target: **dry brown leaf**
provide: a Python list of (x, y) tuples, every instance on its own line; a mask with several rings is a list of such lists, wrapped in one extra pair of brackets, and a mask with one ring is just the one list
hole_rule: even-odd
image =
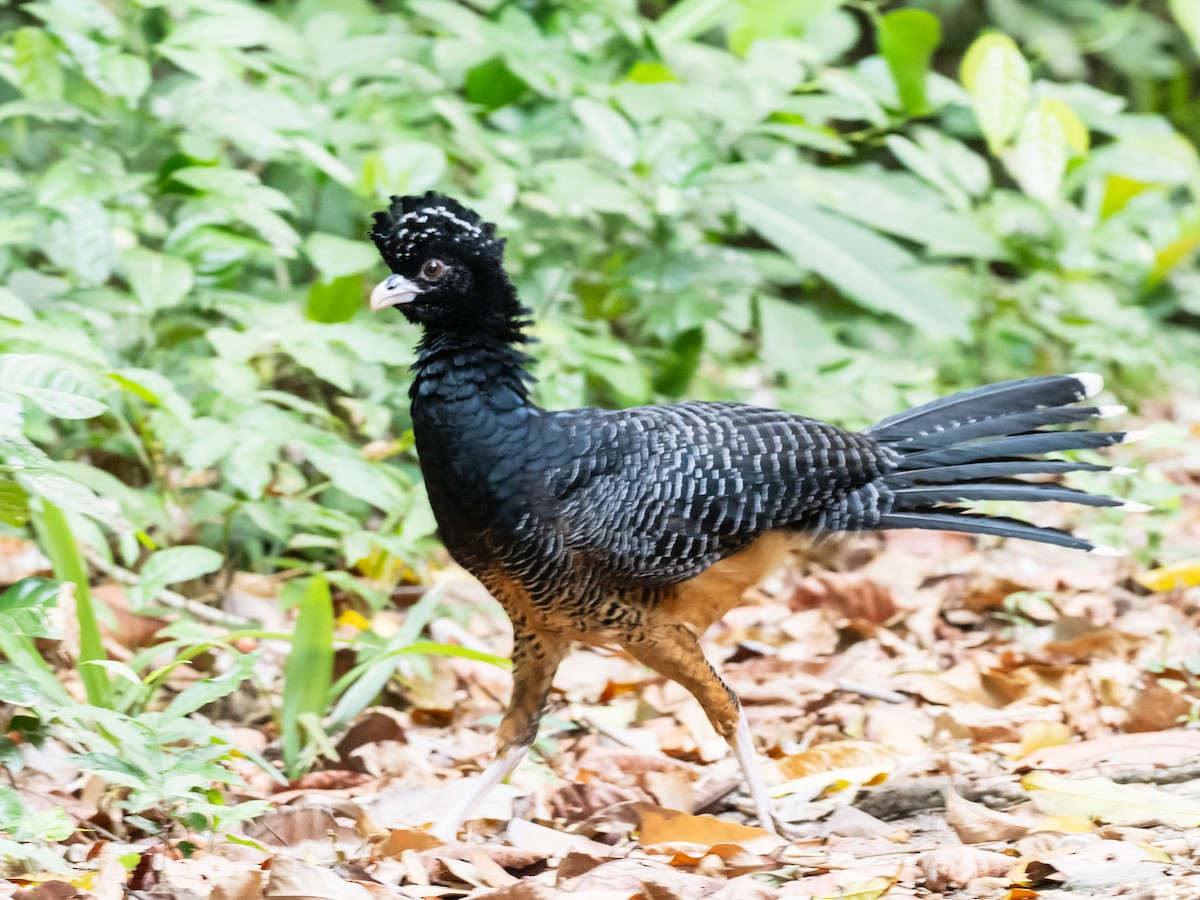
[(575, 822), (603, 814), (614, 807), (634, 803), (647, 802), (651, 799), (646, 791), (636, 786), (622, 786), (600, 781), (589, 781), (582, 783), (569, 783), (553, 793), (546, 802), (553, 817)]
[(1032, 768), (1068, 772), (1078, 777), (1118, 769), (1131, 769), (1178, 765), (1200, 756), (1200, 732), (1175, 729), (1171, 731), (1114, 735), (1041, 749), (1027, 756), (1021, 761)]
[[(580, 893), (593, 900), (632, 900), (637, 897), (643, 897), (647, 900), (669, 900), (673, 898), (710, 898), (719, 896), (716, 891), (728, 884), (719, 880), (688, 873), (658, 861), (633, 857), (602, 863), (568, 882), (559, 882), (556, 889), (567, 894)], [(736, 900), (767, 900), (774, 894), (768, 887), (751, 882), (738, 882)]]
[(404, 869), (406, 879), (414, 885), (431, 885), (431, 879), (428, 871), (421, 861), (417, 852), (413, 848), (400, 851), (399, 857)]
[(0, 536), (0, 585), (11, 585), (27, 577), (42, 573), (49, 574), (51, 567), (49, 559), (43, 555), (35, 542), (15, 537)]
[(837, 898), (849, 896), (848, 891), (869, 889), (865, 887), (877, 880), (894, 884), (901, 882), (916, 882), (921, 876), (921, 869), (909, 862), (896, 862), (880, 863), (865, 859), (853, 860), (850, 868), (834, 868), (821, 874), (799, 878), (787, 886), (781, 896), (804, 898), (830, 897)]
[(329, 842), (331, 837), (339, 841), (357, 841), (360, 837), (352, 825), (338, 819), (331, 808), (320, 806), (292, 806), (277, 808), (247, 823), (245, 830), (246, 837), (266, 846), (285, 847), (295, 847), (307, 842)]
[[(482, 893), (473, 892), (470, 896), (474, 900), (552, 900), (560, 896), (560, 892), (544, 884), (526, 879), (514, 885), (496, 890)], [(618, 896), (614, 895), (610, 900), (627, 900), (628, 895)], [(602, 896), (597, 894), (593, 900), (607, 900)]]
[(929, 703), (952, 707), (968, 704), (976, 704), (986, 707), (997, 707), (996, 698), (984, 689), (982, 678), (978, 665), (973, 662), (962, 662), (941, 673), (914, 675), (898, 680), (902, 683), (893, 686), (918, 694)]
[(934, 891), (962, 888), (975, 879), (1004, 875), (1014, 865), (1014, 859), (1003, 854), (972, 847), (951, 847), (921, 854), (918, 863), (924, 875), (926, 887)]
[(1029, 722), (1020, 728), (1020, 757), (1027, 757), (1036, 751), (1046, 748), (1066, 745), (1073, 736), (1071, 731), (1064, 723), (1052, 721)]
[(693, 809), (695, 801), (692, 773), (677, 770), (672, 772), (663, 772), (651, 771), (642, 776), (642, 780), (655, 802), (661, 807), (686, 811)]
[(119, 643), (122, 647), (132, 650), (145, 648), (154, 643), (160, 630), (170, 624), (166, 618), (147, 616), (135, 613), (131, 610), (126, 586), (114, 581), (91, 586), (92, 596), (102, 602), (113, 613), (114, 625), (111, 629), (106, 625), (102, 625), (102, 630), (105, 635)]
[(1183, 692), (1169, 688), (1157, 677), (1146, 675), (1139, 686), (1137, 694), (1129, 704), (1129, 715), (1124, 729), (1133, 732), (1155, 732), (1176, 729), (1180, 723), (1187, 720), (1194, 706), (1194, 699)]
[(905, 755), (916, 755), (926, 750), (929, 740), (935, 732), (935, 722), (928, 710), (916, 708), (911, 701), (903, 704), (875, 703), (868, 708), (864, 737), (869, 741), (880, 744), (893, 751)]
[(827, 610), (815, 609), (793, 613), (779, 622), (778, 627), (784, 638), (778, 652), (779, 658), (786, 661), (807, 660), (831, 655), (836, 652), (840, 639), (836, 615)]
[(1085, 844), (1059, 848), (1040, 859), (1024, 859), (1014, 873), (1023, 872), (1026, 879), (1032, 883), (1043, 881), (1053, 876), (1059, 876), (1056, 880), (1062, 883), (1062, 876), (1071, 888), (1095, 896), (1097, 891), (1122, 885), (1148, 886), (1161, 877), (1166, 864), (1151, 858), (1153, 854), (1136, 845), (1121, 841), (1101, 840)]
[(487, 851), (481, 847), (477, 847), (472, 851), (471, 862), (479, 873), (486, 886), (493, 887), (503, 887), (518, 883), (518, 879), (510, 874), (489, 856)]
[(373, 782), (375, 777), (368, 774), (341, 769), (331, 769), (308, 773), (293, 781), (290, 786), (292, 790), (305, 791), (338, 791)]
[(646, 804), (639, 808), (639, 841), (644, 847), (656, 845), (685, 844), (697, 845), (709, 850), (720, 844), (735, 844), (752, 853), (766, 854), (786, 844), (785, 839), (764, 829), (723, 821), (710, 816), (697, 816)]
[(215, 884), (209, 900), (262, 900), (265, 873), (258, 870), (248, 870), (225, 876)]
[(542, 826), (524, 819), (514, 819), (509, 822), (505, 835), (508, 842), (515, 850), (535, 851), (546, 856), (566, 856), (572, 853), (584, 854), (604, 858), (623, 855), (623, 851), (617, 849), (590, 839), (581, 834), (574, 834)]
[(453, 885), (462, 883), (476, 887), (496, 887), (500, 885), (487, 884), (484, 876), (474, 864), (470, 861), (452, 856), (438, 856), (427, 861), (427, 867), (430, 872), (431, 879), (438, 883)]
[(639, 694), (643, 685), (642, 681), (630, 682), (618, 682), (609, 680), (606, 684), (597, 702), (601, 704), (605, 704), (622, 695), (635, 694)]
[(423, 829), (405, 828), (389, 829), (385, 837), (375, 845), (375, 850), (380, 856), (397, 857), (406, 852), (411, 851), (419, 852), (442, 845), (442, 841)]
[(945, 797), (946, 818), (963, 844), (972, 844), (999, 841), (1012, 841), (1021, 837), (1036, 823), (1009, 814), (993, 810), (981, 804), (972, 802), (960, 796), (956, 792), (948, 791)]
[(328, 869), (320, 867), (286, 856), (278, 855), (271, 860), (267, 885), (263, 895), (268, 900), (370, 900), (372, 894), (361, 885), (341, 877)]
[(865, 767), (877, 767), (889, 771), (895, 767), (896, 755), (884, 746), (867, 741), (857, 740), (842, 740), (818, 744), (802, 752), (780, 758), (776, 761), (783, 778), (790, 780), (812, 775), (828, 773), (832, 770)]
[(831, 572), (824, 573), (804, 578), (794, 585), (786, 601), (793, 610), (829, 609), (848, 619), (859, 619), (875, 623), (884, 623), (897, 613), (898, 607), (891, 589), (884, 584), (858, 574)]
[(831, 835), (850, 838), (886, 838), (897, 831), (896, 827), (852, 806), (839, 806), (829, 817), (827, 824)]
[(1094, 659), (1130, 659), (1144, 641), (1141, 637), (1122, 633), (1110, 628), (1102, 628), (1087, 634), (1080, 635), (1070, 639), (1047, 643), (1044, 648), (1045, 652), (1064, 655), (1084, 663)]
[(1105, 724), (1102, 699), (1097, 696), (1095, 688), (1092, 683), (1090, 670), (1083, 666), (1073, 666), (1063, 672), (1061, 708), (1066, 722), (1076, 732), (1087, 738), (1094, 737), (1109, 730)]
[(392, 710), (384, 709), (375, 709), (362, 716), (349, 727), (336, 746), (340, 759), (347, 760), (356, 750), (365, 745), (388, 741), (404, 742), (406, 738), (405, 726), (399, 714)]

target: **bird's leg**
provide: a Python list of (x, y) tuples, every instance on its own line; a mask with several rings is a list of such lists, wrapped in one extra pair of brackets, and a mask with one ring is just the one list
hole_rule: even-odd
[(493, 788), (504, 781), (520, 763), (524, 758), (528, 749), (528, 744), (517, 744), (498, 750), (493, 761), (476, 780), (470, 792), (448, 812), (442, 815), (430, 830), (431, 834), (443, 841), (450, 843), (454, 842), (461, 827), (474, 810), (480, 805)]
[(759, 757), (754, 745), (745, 713), (739, 701), (738, 706), (738, 720), (732, 738), (727, 738), (738, 760), (749, 790), (761, 827), (778, 834), (768, 789), (761, 772)]
[(761, 827), (777, 834), (776, 826), (766, 785), (761, 773), (758, 759), (745, 715), (736, 696), (715, 671), (703, 653), (693, 633), (682, 625), (663, 627), (624, 643), (625, 649), (639, 661), (686, 688), (700, 703), (715, 730), (730, 744), (740, 765), (754, 804)]
[(569, 642), (547, 640), (538, 635), (519, 631), (514, 637), (512, 698), (496, 733), (496, 750), (493, 762), (484, 770), (467, 796), (441, 817), (431, 830), (432, 834), (448, 843), (454, 841), (461, 827), (492, 789), (505, 780), (520, 763), (536, 737), (538, 726), (555, 671), (569, 648)]

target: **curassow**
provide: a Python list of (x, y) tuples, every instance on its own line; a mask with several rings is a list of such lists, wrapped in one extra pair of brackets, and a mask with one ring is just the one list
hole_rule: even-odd
[(792, 536), (805, 533), (907, 528), (940, 529), (1026, 539), (1094, 552), (1108, 550), (1067, 532), (969, 511), (957, 504), (977, 500), (1058, 501), (1110, 508), (1130, 504), (1047, 482), (1024, 482), (1015, 476), (1106, 470), (1108, 466), (1040, 457), (1051, 452), (1111, 446), (1127, 439), (1126, 432), (1047, 429), (1104, 415), (1112, 410), (1079, 404), (1102, 388), (1096, 374), (1034, 377), (967, 390), (890, 417), (859, 433), (785, 412), (728, 402), (690, 402), (625, 409), (543, 410), (530, 400), (529, 357), (523, 352), (530, 311), (521, 304), (502, 264), (504, 241), (479, 216), (452, 199), (432, 193), (393, 198), (389, 210), (375, 214), (372, 237), (392, 273), (369, 297), (372, 310), (396, 307), (422, 330), (410, 393), (415, 442), (433, 511), (447, 550), (503, 604), (514, 630), (512, 698), (498, 729), (496, 758), (464, 801), (434, 831), (449, 840), (488, 791), (512, 772), (533, 742), (553, 675), (574, 641), (618, 648), (691, 691), (738, 758), (762, 827), (775, 828), (769, 800), (741, 704), (704, 656), (696, 639), (778, 563)]

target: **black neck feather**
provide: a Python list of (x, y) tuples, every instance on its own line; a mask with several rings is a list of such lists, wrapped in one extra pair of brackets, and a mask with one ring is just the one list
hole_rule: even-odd
[(517, 346), (529, 340), (520, 328), (525, 322), (513, 322), (515, 337), (507, 340), (488, 334), (465, 334), (453, 331), (426, 331), (417, 347), (418, 358), (412, 369), (417, 374), (410, 388), (410, 396), (415, 404), (427, 400), (460, 401), (479, 395), (508, 395), (523, 405), (529, 403), (529, 387), (536, 379), (527, 369), (533, 359)]

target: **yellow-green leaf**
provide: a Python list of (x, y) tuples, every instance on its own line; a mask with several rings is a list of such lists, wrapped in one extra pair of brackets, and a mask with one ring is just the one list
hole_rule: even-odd
[(1044, 771), (1035, 771), (1024, 777), (1020, 783), (1028, 791), (1035, 807), (1050, 816), (1076, 816), (1119, 825), (1160, 824), (1183, 828), (1200, 828), (1200, 801), (1144, 784), (1118, 784), (1106, 778), (1070, 779)]
[(1090, 136), (1087, 126), (1070, 105), (1058, 98), (1045, 98), (1036, 105), (1046, 113), (1057, 118), (1063, 130), (1067, 145), (1074, 155), (1084, 155), (1090, 147)]
[(1193, 226), (1186, 229), (1179, 237), (1156, 250), (1154, 266), (1148, 277), (1148, 284), (1155, 285), (1162, 281), (1170, 272), (1174, 268), (1194, 253), (1200, 246), (1200, 226)]
[(1196, 52), (1200, 54), (1200, 0), (1168, 0), (1171, 12), (1181, 28), (1188, 36)]
[(993, 153), (997, 152), (1010, 141), (1020, 127), (1029, 103), (1030, 87), (1030, 71), (1027, 63), (1012, 39), (1000, 33), (988, 33), (976, 40), (965, 54), (960, 72), (961, 80), (972, 97), (972, 103), (978, 123)]
[(1125, 207), (1130, 200), (1147, 190), (1154, 187), (1153, 183), (1132, 178), (1116, 173), (1112, 173), (1107, 176), (1104, 183), (1104, 191), (1101, 203), (1100, 214), (1102, 218), (1106, 218), (1118, 212)]
[(1054, 110), (1041, 101), (1026, 115), (1021, 125), (1014, 152), (1009, 161), (1015, 177), (1026, 194), (1044, 202), (1053, 201), (1058, 195), (1071, 153), (1063, 122)]
[(1164, 592), (1184, 588), (1200, 586), (1200, 559), (1195, 559), (1183, 563), (1152, 569), (1135, 576), (1135, 580), (1149, 591)]

